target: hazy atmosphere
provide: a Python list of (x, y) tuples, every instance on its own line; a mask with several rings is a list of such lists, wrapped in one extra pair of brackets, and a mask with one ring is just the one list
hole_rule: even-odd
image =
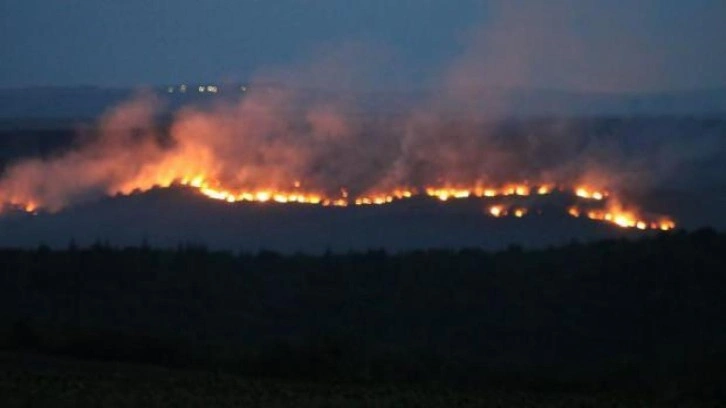
[(107, 407), (128, 406), (332, 407), (631, 406), (726, 406), (726, 126), (726, 2), (719, 0), (531, 0), (232, 0), (0, 1), (0, 406)]

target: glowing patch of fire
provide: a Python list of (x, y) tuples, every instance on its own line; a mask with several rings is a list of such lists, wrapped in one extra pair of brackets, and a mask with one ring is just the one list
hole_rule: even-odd
[[(428, 186), (420, 191), (414, 188), (400, 187), (387, 192), (377, 192), (350, 198), (347, 188), (341, 188), (338, 196), (330, 197), (321, 192), (301, 191), (303, 183), (299, 180), (295, 180), (288, 189), (234, 190), (223, 188), (216, 182), (210, 182), (204, 174), (182, 177), (176, 183), (195, 189), (208, 198), (230, 203), (245, 202), (255, 202), (262, 203), (273, 202), (281, 204), (295, 203), (338, 207), (374, 205), (382, 205), (423, 195), (445, 202), (452, 199), (507, 197), (513, 196), (526, 197), (532, 194), (541, 195), (551, 194), (554, 190), (569, 191), (553, 184), (530, 185), (526, 183), (511, 183), (497, 187), (477, 185), (473, 187)], [(588, 219), (607, 223), (623, 228), (632, 228), (640, 230), (660, 230), (667, 231), (675, 228), (675, 222), (668, 218), (649, 220), (631, 211), (625, 211), (613, 206), (603, 209), (582, 209), (575, 205), (566, 209), (569, 215), (576, 218), (584, 215)], [(529, 209), (523, 206), (509, 207), (499, 204), (488, 207), (487, 212), (490, 216), (498, 218), (506, 216), (521, 218), (529, 214)], [(589, 201), (603, 201), (610, 197), (610, 192), (585, 186), (577, 186), (570, 190), (576, 197)], [(25, 201), (15, 198), (5, 201), (12, 207), (30, 213), (34, 213), (43, 206), (32, 200)], [(171, 179), (153, 185), (170, 188), (175, 182)], [(136, 188), (126, 187), (121, 189), (121, 194), (131, 194)]]

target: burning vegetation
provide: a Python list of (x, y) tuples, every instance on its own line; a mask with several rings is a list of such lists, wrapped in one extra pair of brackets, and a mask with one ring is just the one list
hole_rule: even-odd
[(568, 214), (624, 228), (669, 230), (676, 227), (671, 217), (649, 214), (623, 202), (617, 188), (636, 171), (629, 162), (602, 155), (594, 141), (577, 150), (567, 129), (537, 138), (506, 137), (475, 120), (452, 121), (435, 112), (423, 111), (387, 123), (360, 121), (337, 104), (326, 101), (305, 105), (294, 92), (264, 90), (250, 93), (235, 104), (222, 105), (207, 110), (187, 108), (178, 111), (169, 129), (159, 130), (155, 120), (157, 100), (147, 96), (125, 103), (101, 118), (95, 132), (78, 146), (48, 159), (30, 158), (11, 163), (0, 176), (0, 212), (11, 210), (56, 212), (68, 206), (108, 195), (122, 195), (175, 186), (191, 187), (207, 198), (233, 203), (246, 202), (311, 205), (330, 207), (382, 205), (423, 196), (443, 202), (466, 199), (482, 199), (484, 216), (522, 218), (542, 211), (535, 206), (537, 200), (555, 194), (568, 197), (570, 205), (562, 207)]
[[(265, 189), (246, 191), (235, 191), (213, 186), (200, 177), (191, 179), (183, 179), (180, 184), (195, 188), (206, 197), (231, 203), (242, 202), (274, 202), (282, 204), (293, 203), (340, 207), (374, 205), (384, 205), (396, 201), (424, 195), (445, 202), (451, 200), (472, 198), (515, 197), (527, 197), (533, 194), (541, 196), (549, 195), (555, 191), (564, 194), (569, 194), (584, 201), (606, 201), (605, 207), (585, 210), (575, 205), (567, 209), (568, 214), (576, 218), (582, 216), (595, 221), (600, 221), (624, 228), (649, 229), (666, 231), (674, 229), (676, 225), (672, 219), (666, 216), (654, 217), (647, 217), (631, 210), (626, 210), (616, 203), (607, 203), (608, 192), (595, 190), (584, 187), (577, 187), (570, 189), (563, 187), (554, 188), (550, 185), (536, 186), (532, 187), (525, 183), (508, 185), (500, 188), (478, 186), (473, 188), (426, 187), (422, 189), (414, 188), (400, 188), (389, 192), (364, 195), (351, 199), (344, 188), (338, 196), (330, 196), (320, 193), (311, 193), (300, 189), (300, 182), (294, 182), (295, 187), (288, 190)], [(488, 207), (486, 213), (496, 218), (509, 216), (523, 219), (531, 210), (521, 204), (513, 205), (496, 204)]]

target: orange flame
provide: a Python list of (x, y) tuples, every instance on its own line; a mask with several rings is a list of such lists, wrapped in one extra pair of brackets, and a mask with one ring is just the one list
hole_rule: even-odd
[[(370, 193), (351, 198), (347, 188), (340, 188), (338, 196), (329, 196), (323, 192), (306, 191), (302, 190), (303, 180), (294, 180), (290, 189), (267, 188), (263, 189), (237, 190), (222, 187), (219, 182), (210, 179), (204, 174), (191, 174), (175, 180), (164, 177), (156, 182), (144, 182), (144, 186), (169, 187), (175, 183), (195, 189), (208, 198), (231, 203), (243, 202), (274, 203), (284, 204), (295, 203), (339, 207), (389, 204), (396, 201), (423, 195), (445, 202), (452, 199), (487, 198), (506, 196), (526, 197), (532, 194), (545, 195), (552, 193), (556, 188), (554, 184), (531, 185), (527, 183), (511, 183), (499, 186), (450, 187), (434, 186), (424, 187), (422, 195), (417, 189), (408, 187), (399, 187), (387, 192)], [(605, 222), (618, 227), (642, 230), (672, 230), (677, 225), (671, 218), (662, 218), (649, 220), (631, 210), (624, 210), (617, 203), (608, 205), (605, 209), (592, 209), (584, 210), (575, 205), (567, 208), (567, 214), (577, 218), (583, 215), (592, 220)], [(589, 200), (602, 201), (612, 196), (608, 191), (581, 185), (571, 189), (575, 197)], [(522, 206), (510, 208), (499, 204), (488, 207), (487, 213), (494, 217), (512, 216), (521, 218), (528, 214), (529, 210)], [(32, 214), (44, 206), (31, 199), (23, 200), (16, 197), (4, 201), (11, 206)], [(126, 194), (144, 189), (129, 185), (123, 187), (119, 193)], [(4, 200), (0, 194), (0, 203)]]
[(608, 192), (595, 189), (585, 186), (579, 186), (574, 188), (575, 195), (582, 198), (595, 200), (599, 201), (602, 200), (608, 196)]
[(492, 216), (496, 217), (500, 217), (506, 215), (507, 213), (506, 209), (502, 206), (500, 205), (496, 205), (489, 208), (489, 212)]
[[(639, 230), (656, 229), (666, 231), (674, 229), (676, 225), (674, 221), (668, 218), (662, 218), (657, 221), (648, 221), (643, 217), (632, 211), (622, 210), (619, 206), (615, 205), (605, 210), (599, 209), (593, 209), (583, 212), (587, 218), (592, 220), (601, 221), (623, 228), (635, 228)], [(583, 211), (574, 205), (573, 207), (568, 208), (568, 213), (573, 217), (580, 217)]]

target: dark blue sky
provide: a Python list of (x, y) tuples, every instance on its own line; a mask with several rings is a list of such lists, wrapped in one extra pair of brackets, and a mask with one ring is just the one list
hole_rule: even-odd
[(340, 58), (343, 62), (325, 71), (327, 76), (357, 75), (359, 65), (367, 67), (362, 83), (402, 87), (430, 86), (464, 75), (471, 84), (528, 86), (584, 90), (625, 91), (726, 87), (726, 0), (580, 0), (488, 0), (123, 0), (0, 0), (0, 87), (35, 85), (131, 85), (242, 80), (265, 75), (270, 68), (290, 72), (310, 70)]

